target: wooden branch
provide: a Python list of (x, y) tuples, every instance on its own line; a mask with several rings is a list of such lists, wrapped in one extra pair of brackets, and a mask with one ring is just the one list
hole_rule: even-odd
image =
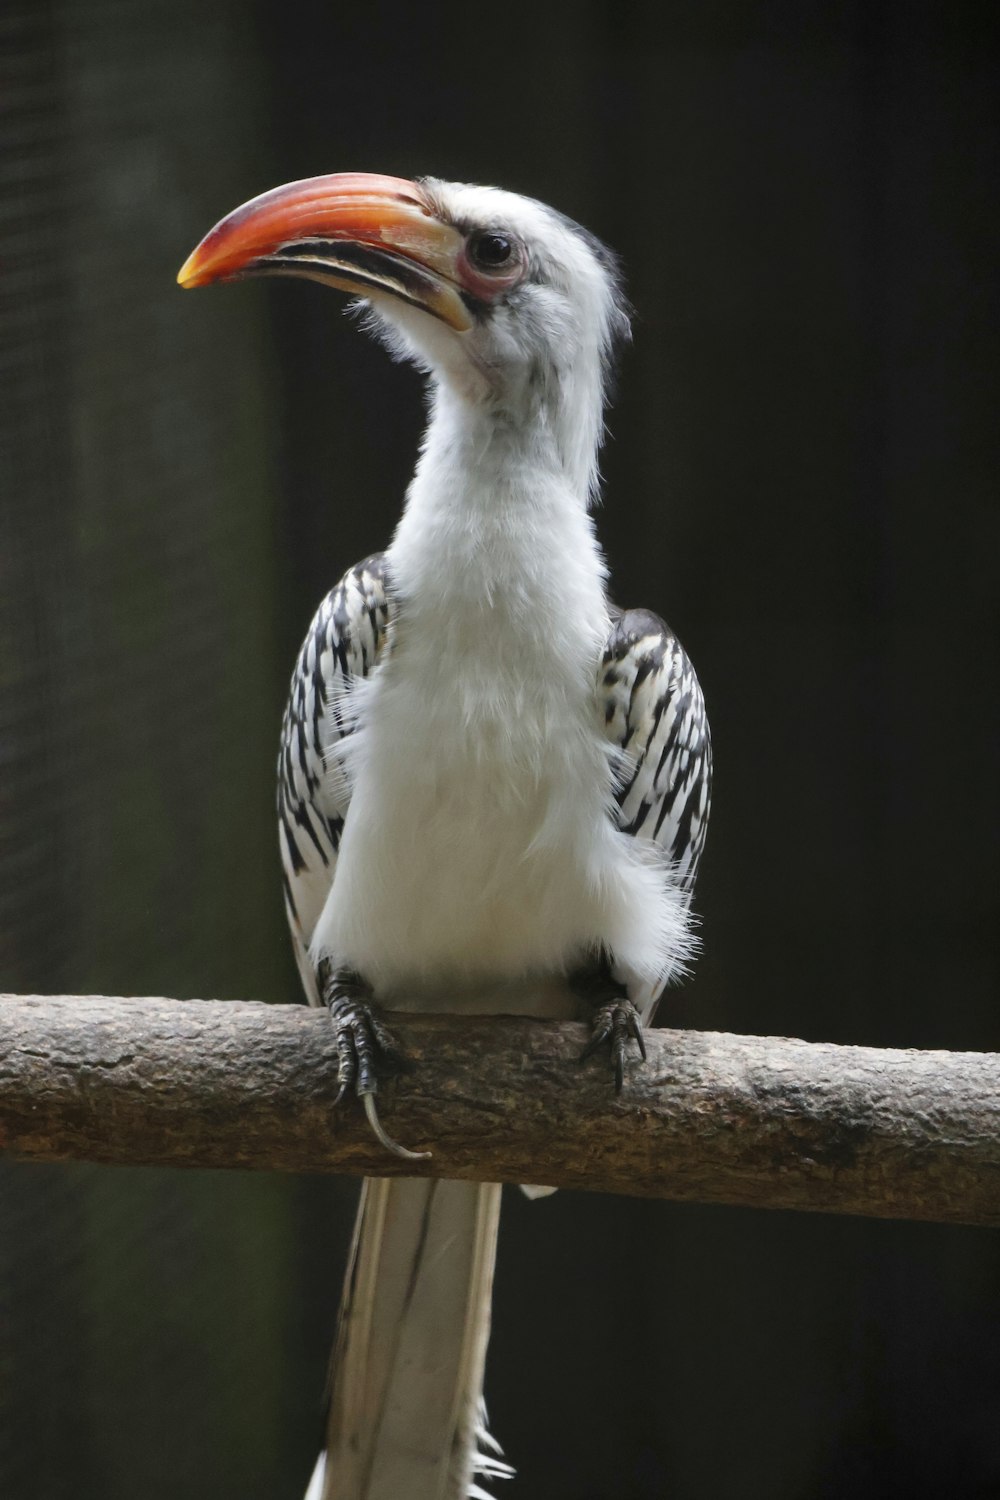
[(386, 1175), (409, 1174), (534, 1183), (664, 1198), (1000, 1226), (1000, 1054), (881, 1050), (689, 1031), (656, 1030), (648, 1036), (649, 1062), (630, 1068), (624, 1093), (616, 1099), (604, 1059), (577, 1062), (586, 1034), (580, 1025), (501, 1018), (391, 1016), (391, 1025), (414, 1066), (386, 1087), (381, 1101), (383, 1121), (400, 1142), (434, 1152), (428, 1163), (403, 1163), (385, 1153), (372, 1138), (357, 1103), (335, 1110), (336, 1063), (328, 1017), (303, 1007), (143, 998), (0, 996), (0, 1145), (18, 1158)]

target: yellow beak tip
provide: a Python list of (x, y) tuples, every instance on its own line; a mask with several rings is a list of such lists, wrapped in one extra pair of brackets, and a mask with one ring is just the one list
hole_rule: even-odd
[(188, 257), (177, 274), (177, 284), (183, 288), (190, 289), (198, 285), (196, 262), (196, 253)]

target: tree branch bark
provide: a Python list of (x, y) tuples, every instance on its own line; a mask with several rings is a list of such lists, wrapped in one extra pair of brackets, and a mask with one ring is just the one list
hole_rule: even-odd
[(500, 1018), (394, 1015), (389, 1020), (413, 1067), (386, 1087), (379, 1103), (386, 1126), (402, 1143), (434, 1152), (427, 1163), (404, 1163), (386, 1154), (373, 1139), (356, 1102), (335, 1109), (336, 1061), (328, 1017), (305, 1007), (255, 1003), (64, 996), (0, 997), (0, 1146), (18, 1158), (385, 1175), (405, 1174), (520, 1182), (675, 1199), (1000, 1226), (1000, 1054), (884, 1050), (668, 1029), (648, 1034), (648, 1064), (630, 1066), (624, 1093), (616, 1099), (604, 1059), (577, 1062), (586, 1034), (582, 1025)]

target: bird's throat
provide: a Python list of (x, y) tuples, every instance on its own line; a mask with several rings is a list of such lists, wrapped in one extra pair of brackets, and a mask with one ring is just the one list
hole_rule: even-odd
[(532, 422), (512, 422), (504, 411), (469, 405), (439, 392), (401, 521), (389, 553), (400, 596), (421, 610), (448, 599), (447, 619), (462, 620), (461, 604), (491, 617), (493, 627), (513, 645), (515, 637), (546, 635), (563, 623), (575, 633), (576, 652), (597, 649), (607, 625), (604, 564), (588, 512), (583, 463), (572, 473), (564, 460), (561, 443), (548, 413), (539, 412)]

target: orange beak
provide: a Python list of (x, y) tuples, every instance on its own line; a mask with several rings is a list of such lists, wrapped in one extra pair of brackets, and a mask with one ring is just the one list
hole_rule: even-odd
[(459, 286), (457, 270), (464, 239), (455, 228), (435, 217), (416, 182), (376, 174), (344, 173), (296, 181), (260, 195), (228, 214), (202, 240), (180, 270), (177, 282), (188, 288), (254, 276), (275, 275), (306, 277), (363, 297), (382, 291), (424, 310), (460, 332), (472, 327), (471, 313)]

